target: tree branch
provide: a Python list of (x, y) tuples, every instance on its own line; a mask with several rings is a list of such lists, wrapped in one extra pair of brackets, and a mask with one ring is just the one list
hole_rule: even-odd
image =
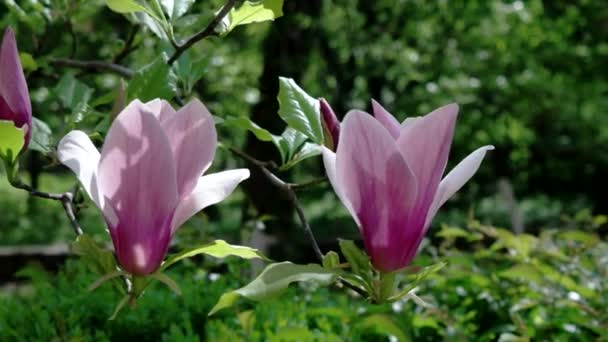
[(210, 36), (217, 36), (215, 29), (218, 25), (230, 11), (231, 9), (235, 7), (238, 1), (236, 0), (227, 0), (225, 4), (215, 16), (205, 29), (195, 34), (188, 39), (184, 43), (180, 45), (174, 44), (176, 49), (175, 51), (168, 61), (169, 65), (173, 64), (186, 50), (199, 41), (206, 38)]
[(270, 181), (274, 185), (282, 191), (286, 193), (290, 202), (291, 202), (302, 225), (305, 233), (308, 237), (311, 243), (316, 256), (321, 263), (323, 259), (323, 254), (316, 240), (302, 208), (299, 204), (293, 184), (285, 182), (269, 170), (268, 167), (269, 163), (258, 160), (248, 155), (247, 154), (232, 147), (229, 147), (229, 150), (238, 156), (257, 166)]
[(134, 71), (126, 67), (116, 64), (103, 61), (94, 60), (90, 61), (85, 61), (62, 58), (58, 58), (50, 60), (50, 65), (58, 67), (64, 67), (81, 69), (89, 71), (107, 71), (118, 75), (128, 79), (132, 78), (134, 74)]
[(41, 198), (53, 200), (61, 202), (67, 217), (76, 235), (82, 235), (83, 233), (82, 229), (79, 224), (75, 216), (73, 208), (73, 199), (75, 191), (71, 192), (59, 193), (52, 193), (42, 192), (34, 189), (19, 180), (14, 180), (16, 181), (11, 182), (12, 186), (19, 189), (27, 191), (30, 195)]

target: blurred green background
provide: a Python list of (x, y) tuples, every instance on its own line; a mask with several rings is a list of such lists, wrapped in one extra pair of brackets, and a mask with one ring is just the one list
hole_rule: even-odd
[[(440, 340), (601, 340), (608, 335), (608, 291), (605, 287), (608, 265), (604, 176), (608, 170), (608, 3), (590, 0), (560, 1), (286, 0), (283, 17), (274, 22), (239, 27), (225, 37), (204, 40), (187, 52), (171, 71), (169, 82), (178, 101), (199, 96), (217, 117), (245, 116), (278, 135), (285, 125), (277, 115), (278, 76), (293, 77), (311, 96), (327, 98), (341, 118), (350, 108), (370, 110), (372, 97), (400, 119), (424, 114), (441, 105), (456, 101), (461, 107), (448, 169), (481, 144), (496, 145), (473, 179), (439, 212), (416, 263), (422, 265), (441, 259), (450, 265), (417, 291), (433, 308), (409, 303), (378, 308), (334, 290), (293, 289), (275, 301), (233, 310), (209, 319), (205, 314), (223, 291), (244, 284), (253, 274), (241, 263), (222, 264), (207, 260), (186, 265), (175, 276), (185, 293), (178, 299), (164, 289), (152, 289), (139, 308), (110, 323), (106, 321), (116, 300), (108, 293), (87, 294), (85, 288), (92, 279), (74, 259), (55, 276), (31, 267), (20, 273), (16, 288), (7, 285), (0, 301), (0, 340), (62, 340), (139, 338), (149, 340), (320, 340)], [(20, 51), (31, 55), (32, 63), (24, 63), (35, 116), (50, 124), (55, 142), (73, 127), (103, 133), (109, 124), (114, 92), (121, 80), (117, 75), (57, 67), (53, 58), (113, 61), (137, 71), (173, 48), (147, 27), (110, 11), (102, 1), (7, 0), (0, 4), (0, 28), (11, 26), (16, 31)], [(262, 236), (271, 258), (314, 262), (312, 251), (286, 199), (253, 169), (253, 176), (229, 200), (198, 215), (177, 233), (174, 248), (218, 238), (248, 245)], [(59, 204), (31, 198), (0, 181), (0, 245), (9, 246), (69, 242), (74, 236)], [(337, 237), (356, 239), (359, 232), (326, 183), (299, 193), (312, 227), (324, 250), (335, 249)], [(52, 159), (31, 151), (22, 159), (23, 175), (34, 187), (47, 191), (67, 191), (77, 181)], [(278, 154), (273, 144), (259, 141), (252, 134), (218, 125), (221, 143), (241, 149), (261, 160), (277, 160)], [(174, 22), (177, 37), (186, 37), (206, 26), (223, 1), (194, 1), (188, 13)], [(83, 198), (79, 218), (84, 229), (101, 241), (108, 241), (99, 212)], [(312, 158), (280, 176), (297, 183), (324, 176), (320, 158)], [(221, 148), (212, 168), (219, 170), (245, 164)], [(123, 47), (131, 39), (133, 48), (127, 55)], [(208, 277), (216, 272), (223, 275), (217, 282)]]

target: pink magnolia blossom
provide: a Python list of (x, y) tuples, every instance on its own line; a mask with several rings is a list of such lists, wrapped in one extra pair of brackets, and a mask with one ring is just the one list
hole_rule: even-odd
[(365, 248), (375, 268), (384, 272), (391, 272), (407, 266), (415, 256), (420, 243), (439, 208), (475, 174), (485, 155), (493, 146), (481, 146), (463, 160), (442, 179), (447, 162), (459, 106), (452, 104), (442, 107), (422, 117), (408, 118), (401, 124), (378, 103), (373, 101), (374, 117), (362, 111), (352, 110), (346, 115), (342, 124), (336, 154), (324, 147), (323, 156), (327, 175), (338, 197), (356, 221), (362, 235)]
[(321, 120), (324, 131), (325, 140), (325, 144), (330, 150), (335, 151), (337, 147), (339, 139), (340, 129), (340, 123), (336, 115), (333, 110), (329, 104), (324, 98), (320, 98), (319, 101), (320, 106)]
[(9, 27), (4, 32), (3, 39), (0, 48), (0, 120), (10, 121), (14, 122), (15, 126), (25, 130), (25, 141), (22, 149), (26, 149), (29, 143), (32, 123), (32, 109), (28, 90), (25, 78), (20, 61), (14, 33)]
[(144, 104), (135, 99), (119, 114), (110, 127), (100, 154), (85, 133), (77, 130), (69, 133), (60, 142), (58, 148), (58, 159), (76, 174), (86, 192), (102, 212), (112, 239), (118, 261), (125, 271), (138, 275), (150, 274), (157, 270), (165, 257), (171, 237), (182, 224), (197, 212), (226, 198), (240, 182), (249, 177), (249, 169), (238, 169), (202, 176), (212, 163), (217, 145), (217, 136), (212, 116), (200, 101), (193, 100), (176, 112), (167, 102), (158, 99)]

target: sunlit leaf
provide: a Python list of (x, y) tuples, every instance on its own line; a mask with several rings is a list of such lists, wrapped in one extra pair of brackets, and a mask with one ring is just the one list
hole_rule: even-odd
[(279, 77), (279, 91), (278, 95), (279, 107), (279, 116), (292, 128), (302, 133), (316, 143), (321, 145), (323, 142), (323, 130), (320, 119), (320, 114), (319, 101), (309, 95), (295, 83), (294, 79)]
[(23, 128), (16, 127), (13, 121), (0, 120), (0, 157), (10, 163), (14, 161), (20, 152), (24, 144), (25, 140), (25, 132)]
[(169, 100), (173, 97), (175, 88), (174, 80), (171, 76), (169, 67), (165, 62), (161, 56), (152, 63), (144, 67), (137, 71), (133, 78), (129, 81), (127, 89), (127, 95), (130, 100), (137, 98), (143, 102), (149, 101), (156, 98), (166, 99)]
[(212, 315), (220, 310), (233, 306), (240, 297), (244, 297), (251, 300), (258, 301), (266, 300), (279, 295), (292, 283), (297, 282), (313, 282), (322, 285), (328, 285), (334, 282), (336, 278), (335, 273), (316, 264), (302, 265), (294, 264), (290, 262), (282, 262), (268, 265), (260, 275), (249, 284), (239, 289), (223, 294), (208, 315)]
[(231, 117), (229, 116), (223, 120), (222, 124), (228, 127), (233, 127), (238, 128), (249, 131), (255, 135), (258, 140), (265, 141), (271, 141), (278, 138), (270, 133), (269, 131), (259, 126), (248, 118), (243, 116), (237, 117)]
[(256, 258), (268, 261), (271, 261), (258, 250), (250, 247), (229, 244), (223, 240), (216, 240), (208, 244), (191, 248), (181, 252), (171, 257), (164, 262), (161, 268), (163, 270), (183, 259), (192, 257), (198, 255), (203, 254), (217, 258), (225, 258), (229, 256), (234, 256), (246, 259), (254, 259)]
[(223, 35), (227, 34), (238, 26), (258, 22), (273, 20), (282, 16), (283, 14), (282, 8), (284, 0), (259, 0), (255, 1), (245, 0), (243, 4), (233, 9), (225, 16), (216, 30), (219, 34)]

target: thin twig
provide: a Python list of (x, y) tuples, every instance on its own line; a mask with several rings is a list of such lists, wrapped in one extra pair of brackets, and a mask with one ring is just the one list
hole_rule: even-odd
[(50, 60), (50, 64), (57, 67), (61, 67), (76, 68), (85, 70), (90, 71), (107, 71), (116, 74), (125, 78), (129, 79), (134, 76), (134, 71), (128, 68), (121, 65), (98, 60), (86, 61), (62, 58), (59, 58)]
[[(322, 263), (324, 256), (316, 240), (302, 208), (299, 203), (295, 190), (310, 186), (319, 184), (325, 181), (325, 179), (317, 179), (310, 182), (300, 184), (294, 183), (288, 183), (282, 180), (268, 169), (269, 165), (277, 166), (272, 162), (267, 162), (261, 161), (239, 150), (232, 147), (227, 147), (231, 152), (258, 167), (271, 183), (286, 193), (290, 201), (294, 207), (306, 234), (311, 242), (313, 249), (318, 260)], [(369, 296), (366, 291), (344, 279), (339, 278), (339, 283), (355, 292), (365, 299)]]
[(169, 65), (173, 64), (186, 50), (199, 41), (208, 37), (219, 35), (214, 31), (219, 24), (230, 11), (230, 10), (236, 6), (238, 0), (227, 0), (225, 4), (215, 16), (205, 29), (195, 34), (188, 39), (182, 44), (178, 45), (174, 42), (176, 50), (175, 51), (168, 61)]
[(82, 229), (79, 224), (75, 216), (73, 208), (73, 200), (74, 192), (56, 193), (51, 193), (43, 192), (36, 190), (32, 188), (28, 185), (18, 180), (11, 183), (14, 187), (23, 190), (27, 191), (30, 195), (41, 198), (53, 200), (61, 202), (70, 223), (76, 235), (82, 235), (83, 233)]
[(133, 46), (133, 43), (137, 34), (139, 27), (140, 26), (133, 26), (131, 29), (123, 47), (119, 53), (113, 58), (113, 63), (117, 64), (118, 63), (119, 63), (132, 52), (136, 49), (137, 46)]
[(326, 183), (328, 179), (324, 177), (325, 178), (319, 178), (315, 179), (302, 183), (289, 183), (291, 188), (296, 191), (300, 190), (321, 184), (322, 184)]
[(289, 200), (293, 206), (306, 234), (311, 242), (314, 251), (316, 256), (321, 263), (323, 260), (323, 254), (316, 240), (302, 208), (299, 204), (297, 196), (292, 184), (286, 182), (282, 180), (267, 168), (268, 163), (256, 159), (243, 152), (229, 146), (229, 150), (238, 156), (243, 158), (258, 167), (271, 183), (287, 194)]

